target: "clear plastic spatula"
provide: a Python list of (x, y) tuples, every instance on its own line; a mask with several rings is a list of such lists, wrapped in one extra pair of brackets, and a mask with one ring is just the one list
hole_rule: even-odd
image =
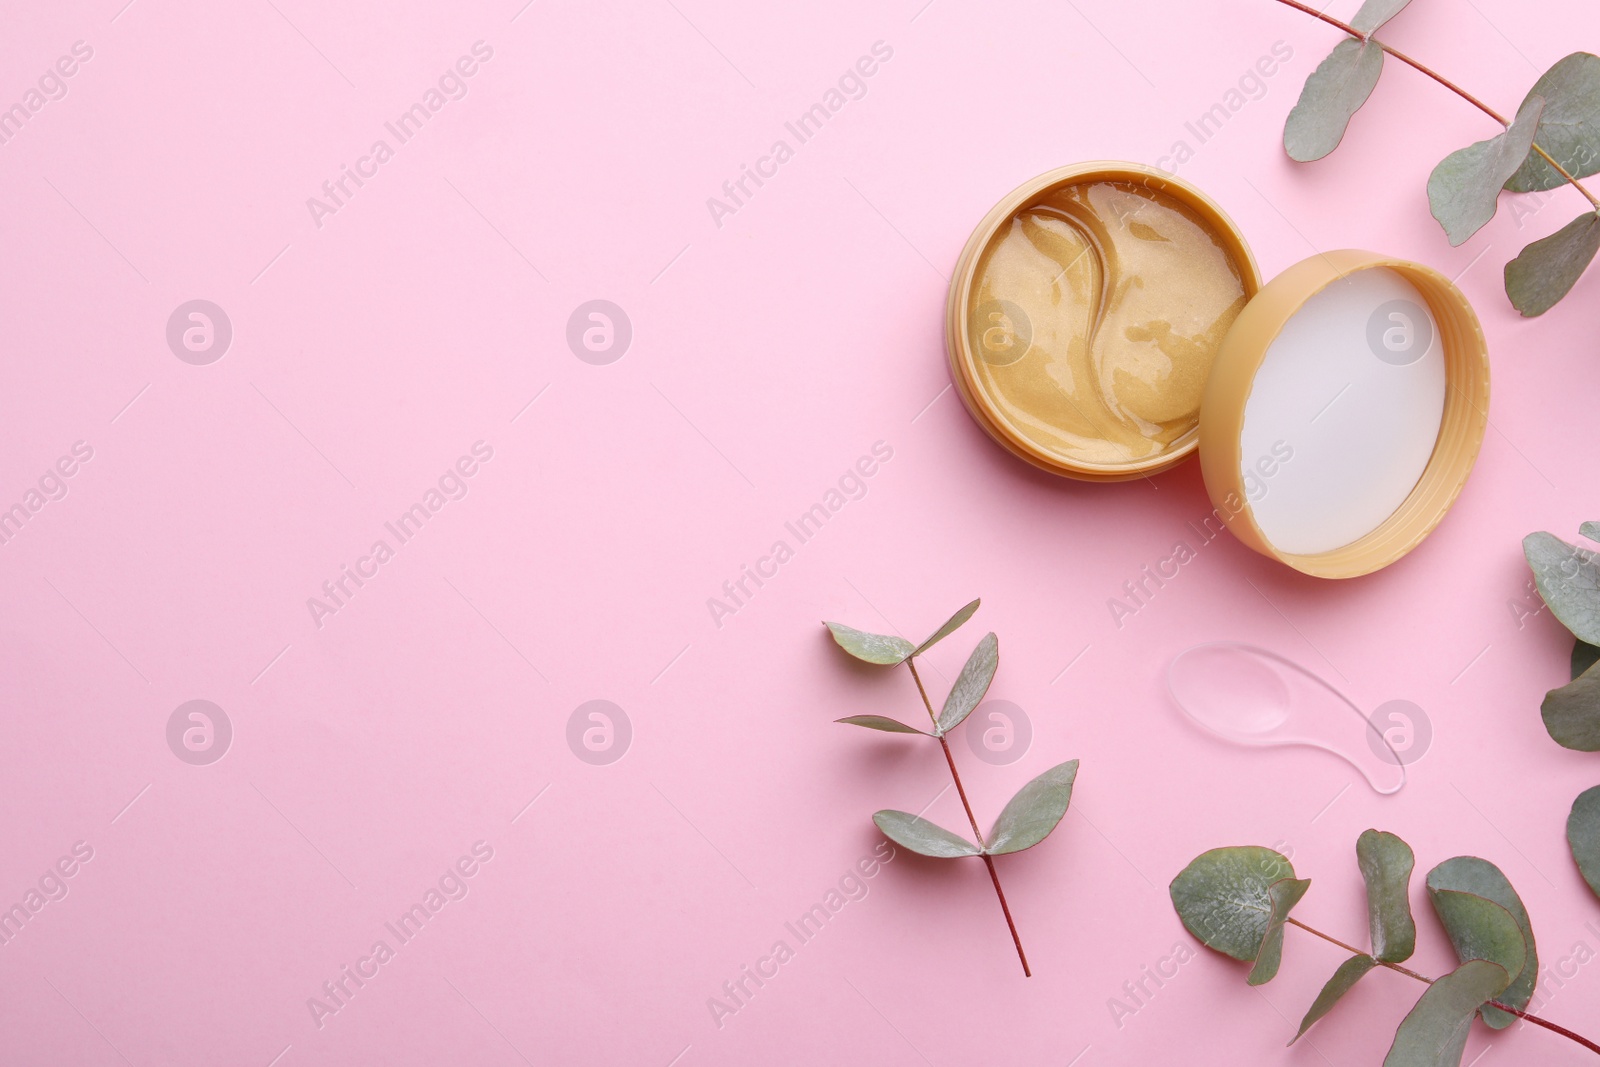
[(1336, 754), (1358, 769), (1376, 792), (1386, 795), (1400, 791), (1406, 780), (1403, 760), (1361, 709), (1330, 684), (1294, 662), (1265, 649), (1232, 641), (1196, 645), (1176, 655), (1167, 668), (1168, 689), (1180, 709), (1203, 729), (1232, 742), (1251, 747), (1310, 746)]

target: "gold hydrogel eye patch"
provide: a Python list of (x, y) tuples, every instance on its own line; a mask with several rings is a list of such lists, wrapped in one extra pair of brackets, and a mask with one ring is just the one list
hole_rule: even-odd
[(977, 386), (1009, 430), (1038, 450), (1068, 462), (1100, 466), (1129, 463), (1155, 456), (1196, 427), (1202, 391), (1220, 341), (1247, 300), (1243, 273), (1214, 229), (1191, 207), (1168, 194), (1130, 182), (1090, 181), (1053, 188), (1003, 221), (979, 259), (968, 307), (968, 329)]

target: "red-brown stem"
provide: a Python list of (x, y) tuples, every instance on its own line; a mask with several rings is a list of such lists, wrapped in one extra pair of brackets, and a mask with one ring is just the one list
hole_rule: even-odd
[[(1375, 44), (1383, 51), (1447, 88), (1497, 122), (1503, 127), (1509, 127), (1510, 121), (1461, 87), (1406, 54), (1371, 36), (1298, 0), (1276, 0), (1280, 3), (1309, 15), (1334, 27), (1359, 40)], [(1547, 161), (1564, 179), (1581, 193), (1596, 209), (1600, 209), (1600, 201), (1571, 174), (1536, 143), (1532, 149)]]
[(1022, 946), (1018, 932), (1009, 909), (1008, 904), (999, 880), (993, 858), (985, 853), (983, 858), (994, 886), (1000, 904), (1024, 972), (1024, 977), (1031, 977), (1031, 971)]
[[(1489, 1001), (1488, 1005), (1561, 1035), (1600, 1055), (1600, 1045), (1559, 1025), (1524, 1011), (1496, 1001)], [(1313, 928), (1291, 917), (1287, 920), (1288, 924), (1295, 926), (1356, 955), (1371, 955), (1340, 940)], [(1380, 965), (1427, 984), (1432, 984), (1434, 980), (1398, 964), (1379, 960)]]
[[(1031, 976), (1031, 971), (991, 856), (984, 852), (982, 857), (989, 873), (1026, 978)], [(947, 740), (942, 734), (938, 738), (974, 836), (980, 849), (985, 847), (985, 843), (966, 793)], [(916, 668), (913, 658), (907, 658), (907, 663), (930, 718), (936, 727), (938, 720)]]

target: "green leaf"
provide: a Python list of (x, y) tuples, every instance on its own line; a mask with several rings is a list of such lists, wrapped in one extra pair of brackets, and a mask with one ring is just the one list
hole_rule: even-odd
[(1339, 1000), (1380, 962), (1375, 958), (1364, 954), (1358, 954), (1345, 961), (1334, 973), (1319, 993), (1303, 1019), (1295, 1036), (1288, 1044), (1292, 1045), (1333, 1008)]
[(1271, 907), (1267, 932), (1247, 977), (1247, 983), (1252, 986), (1265, 984), (1274, 978), (1280, 966), (1284, 936), (1283, 927), (1293, 907), (1298, 903), (1310, 886), (1310, 880), (1287, 878), (1273, 883), (1268, 890)]
[(868, 633), (837, 623), (825, 622), (836, 643), (853, 657), (872, 664), (891, 666), (898, 665), (914, 652), (914, 648), (910, 642), (900, 637)]
[(1582, 536), (1592, 541), (1600, 541), (1600, 521), (1586, 521), (1581, 524), (1579, 529)]
[(1381, 73), (1385, 53), (1378, 44), (1347, 38), (1340, 42), (1307, 79), (1298, 101), (1287, 117), (1284, 133), (1284, 147), (1290, 158), (1302, 162), (1314, 161), (1331, 153), (1341, 141), (1350, 120), (1371, 94)]
[(1411, 848), (1397, 836), (1369, 828), (1359, 836), (1357, 844), (1358, 864), (1366, 886), (1370, 931), (1373, 955), (1382, 961), (1396, 963), (1405, 961), (1414, 953), (1416, 929), (1409, 902), (1409, 882), (1414, 866), (1414, 855)]
[(991, 632), (982, 639), (971, 654), (947, 696), (939, 715), (937, 729), (940, 734), (946, 733), (965, 719), (979, 705), (990, 686), (998, 666), (998, 643), (996, 635)]
[(1477, 959), (1489, 960), (1500, 965), (1510, 974), (1520, 974), (1526, 962), (1524, 943), (1515, 919), (1508, 910), (1488, 898), (1473, 893), (1446, 889), (1430, 890), (1429, 897), (1461, 961)]
[(842, 718), (834, 721), (838, 723), (849, 724), (886, 732), (916, 734), (927, 736), (932, 735), (891, 718), (877, 715), (861, 715)]
[(1600, 214), (1589, 212), (1580, 216), (1552, 235), (1530, 244), (1504, 266), (1504, 282), (1507, 295), (1513, 305), (1525, 318), (1541, 315), (1565, 297), (1585, 271), (1600, 247)]
[(1571, 655), (1570, 663), (1572, 680), (1576, 680), (1597, 662), (1600, 662), (1600, 647), (1588, 643), (1580, 639), (1576, 639)]
[(955, 858), (979, 855), (980, 851), (977, 846), (956, 834), (916, 815), (887, 808), (874, 814), (873, 819), (878, 828), (893, 842), (921, 855), (937, 858)]
[[(1582, 178), (1600, 171), (1600, 57), (1580, 52), (1562, 58), (1535, 82), (1527, 97), (1543, 97), (1546, 103), (1535, 142), (1574, 177)], [(1541, 191), (1561, 186), (1566, 180), (1544, 158), (1535, 153), (1530, 155), (1504, 187), (1513, 192)]]
[(1592, 666), (1580, 676), (1566, 685), (1548, 692), (1541, 705), (1541, 716), (1548, 733), (1560, 746), (1576, 751), (1591, 752), (1600, 751), (1600, 668)]
[[(1525, 906), (1505, 875), (1496, 865), (1474, 856), (1455, 857), (1435, 867), (1427, 877), (1428, 891), (1460, 959), (1492, 959), (1502, 964), (1512, 979), (1500, 1000), (1508, 1006), (1523, 1010), (1531, 999), (1538, 976), (1538, 959), (1536, 942)], [(1510, 915), (1515, 927), (1515, 938), (1506, 932), (1502, 915), (1467, 901), (1450, 898), (1442, 911), (1440, 901), (1444, 894), (1451, 891), (1484, 899)], [(1484, 1008), (1483, 1020), (1494, 1029), (1504, 1029), (1516, 1018), (1495, 1008)], [(1446, 915), (1448, 911), (1459, 917), (1454, 921)]]
[(1444, 229), (1451, 246), (1459, 246), (1493, 218), (1502, 186), (1528, 155), (1544, 100), (1536, 96), (1528, 98), (1510, 126), (1498, 135), (1453, 152), (1435, 167), (1426, 184), (1431, 213)]
[(1384, 1062), (1384, 1067), (1458, 1067), (1467, 1041), (1474, 1011), (1499, 994), (1506, 986), (1508, 979), (1505, 969), (1490, 961), (1472, 960), (1431, 984), (1401, 1024)]
[(1411, 0), (1367, 0), (1351, 20), (1351, 26), (1363, 35), (1370, 35), (1405, 8)]
[(921, 654), (965, 623), (978, 609), (981, 603), (981, 599), (975, 599), (960, 609), (932, 635), (915, 648), (912, 654)]
[(1587, 884), (1596, 895), (1600, 897), (1600, 786), (1596, 786), (1580, 794), (1574, 801), (1567, 824), (1567, 838), (1575, 861)]
[(985, 851), (992, 855), (1008, 854), (1024, 850), (1039, 843), (1052, 832), (1062, 819), (1069, 806), (1079, 762), (1075, 759), (1050, 769), (1023, 786), (1005, 806), (992, 828)]
[(1254, 962), (1268, 932), (1273, 907), (1270, 892), (1272, 883), (1295, 876), (1291, 861), (1275, 851), (1257, 846), (1237, 846), (1212, 849), (1195, 858), (1170, 884), (1169, 891), (1174, 907), (1187, 930), (1207, 946), (1240, 961)]
[(1557, 618), (1577, 637), (1591, 644), (1600, 644), (1600, 561), (1593, 552), (1573, 546), (1546, 532), (1535, 532), (1523, 539), (1524, 552), (1541, 596)]

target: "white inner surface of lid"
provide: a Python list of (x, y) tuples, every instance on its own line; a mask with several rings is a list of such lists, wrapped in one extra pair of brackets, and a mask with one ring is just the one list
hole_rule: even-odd
[(1255, 521), (1275, 549), (1294, 554), (1318, 554), (1346, 546), (1377, 528), (1398, 508), (1419, 480), (1431, 456), (1441, 424), (1446, 385), (1438, 328), (1424, 298), (1406, 279), (1388, 268), (1369, 268), (1340, 279), (1307, 300), (1270, 345), (1247, 400), (1242, 432), (1241, 473)]

